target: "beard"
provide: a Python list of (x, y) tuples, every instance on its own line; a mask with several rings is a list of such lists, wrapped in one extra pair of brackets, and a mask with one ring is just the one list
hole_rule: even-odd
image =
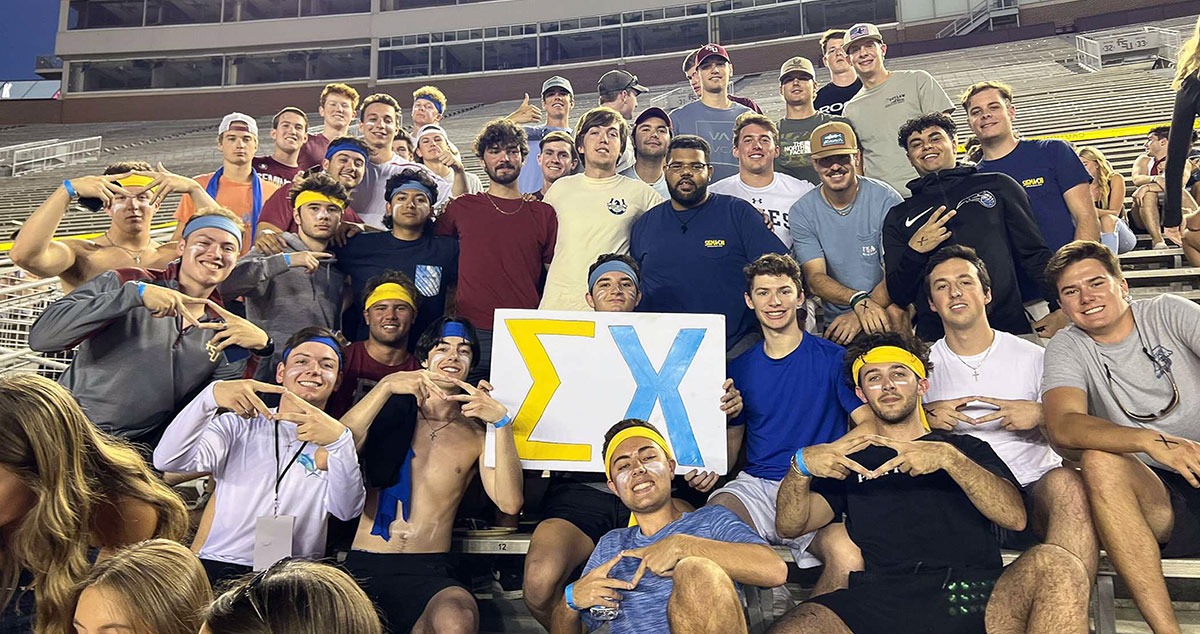
[(672, 199), (677, 202), (682, 206), (689, 208), (694, 207), (704, 200), (707, 193), (707, 184), (701, 185), (697, 185), (692, 181), (688, 181), (697, 186), (690, 192), (681, 192), (676, 188), (670, 188), (669, 191)]
[[(493, 168), (489, 168), (485, 165), (485, 171), (491, 181), (501, 185), (508, 185), (517, 180), (521, 171), (511, 163), (506, 162), (497, 165)], [(499, 172), (501, 168), (507, 168), (510, 170), (508, 174), (501, 176)]]
[(915, 395), (897, 404), (894, 408), (885, 412), (880, 410), (878, 404), (872, 403), (870, 406), (876, 417), (886, 425), (897, 425), (906, 422), (915, 410), (919, 403), (918, 399)]

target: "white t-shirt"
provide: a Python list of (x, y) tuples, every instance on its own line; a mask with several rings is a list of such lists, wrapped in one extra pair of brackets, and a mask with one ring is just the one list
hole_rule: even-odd
[(717, 181), (708, 188), (710, 192), (733, 196), (748, 201), (763, 214), (769, 216), (773, 232), (790, 250), (792, 246), (792, 236), (790, 229), (788, 214), (793, 204), (806, 193), (815, 189), (814, 185), (805, 180), (801, 180), (786, 174), (775, 172), (771, 184), (762, 188), (752, 187), (744, 183), (738, 175)]
[[(949, 349), (944, 338), (934, 344), (929, 354), (933, 369), (930, 375), (930, 388), (923, 401), (930, 402), (972, 396), (1011, 400), (1040, 401), (1044, 348), (1006, 332), (994, 330), (995, 337), (991, 350), (972, 356), (957, 356)], [(1014, 474), (1023, 488), (1032, 484), (1048, 471), (1061, 465), (1063, 461), (1050, 446), (1040, 429), (1010, 431), (1002, 428), (1003, 420), (977, 425), (957, 423), (954, 433), (968, 434), (988, 443)], [(968, 416), (977, 419), (993, 413), (994, 409), (981, 403), (970, 403), (962, 412)], [(972, 370), (976, 367), (979, 374), (977, 381)]]

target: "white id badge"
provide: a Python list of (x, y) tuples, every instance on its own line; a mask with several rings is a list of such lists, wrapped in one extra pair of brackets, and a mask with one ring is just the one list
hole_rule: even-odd
[(253, 556), (253, 571), (263, 571), (279, 560), (292, 556), (293, 537), (295, 516), (264, 516), (257, 518)]

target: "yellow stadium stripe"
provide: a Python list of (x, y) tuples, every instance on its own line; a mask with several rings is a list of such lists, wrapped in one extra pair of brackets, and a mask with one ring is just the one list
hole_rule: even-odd
[[(104, 232), (98, 232), (96, 233), (90, 233), (58, 237), (53, 238), (54, 241), (60, 241), (72, 239), (87, 240), (91, 240), (104, 235)], [(0, 252), (6, 252), (11, 250), (14, 243), (10, 240), (5, 242), (0, 242)], [(156, 230), (164, 228), (172, 227), (176, 225), (175, 221), (169, 222), (151, 226), (151, 230)]]
[[(1033, 140), (1050, 139), (1058, 139), (1074, 143), (1130, 137), (1139, 137), (1148, 134), (1150, 130), (1156, 127), (1170, 125), (1169, 121), (1158, 123), (1095, 129), (1071, 132), (1035, 135), (1021, 138)], [(957, 149), (959, 153), (965, 152), (965, 146), (959, 145)], [(1193, 127), (1200, 128), (1200, 119)]]

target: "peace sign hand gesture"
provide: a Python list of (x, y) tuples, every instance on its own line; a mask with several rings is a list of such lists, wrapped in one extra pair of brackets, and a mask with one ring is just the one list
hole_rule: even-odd
[(263, 393), (286, 394), (286, 389), (278, 385), (269, 384), (249, 379), (242, 380), (218, 381), (213, 384), (213, 398), (218, 407), (228, 409), (244, 418), (253, 418), (256, 413), (268, 419), (274, 418), (274, 415), (257, 394)]
[(947, 210), (945, 206), (940, 206), (933, 212), (925, 223), (909, 240), (908, 246), (915, 251), (922, 254), (930, 252), (952, 235), (945, 225), (957, 214), (956, 210)]
[(608, 576), (615, 565), (628, 555), (622, 552), (582, 576), (572, 587), (572, 598), (577, 610), (587, 610), (592, 607), (601, 606), (612, 608), (617, 608), (623, 597), (620, 590), (633, 590), (637, 586), (636, 579), (640, 578), (640, 574), (631, 582), (613, 578)]
[(831, 443), (810, 446), (803, 449), (802, 454), (805, 467), (813, 476), (843, 480), (852, 472), (865, 476), (870, 477), (871, 472), (857, 462), (846, 457), (872, 444), (868, 436), (862, 435), (847, 435)]
[(501, 421), (507, 414), (507, 409), (492, 397), (486, 390), (474, 387), (463, 381), (456, 379), (451, 380), (465, 392), (464, 393), (447, 396), (445, 400), (457, 401), (463, 404), (462, 409), (463, 415), (482, 420), (486, 423), (495, 423)]
[(320, 446), (327, 446), (340, 438), (346, 428), (343, 424), (320, 409), (291, 392), (285, 392), (282, 396), (279, 411), (276, 415), (276, 419), (297, 423), (297, 439), (306, 442), (311, 442)]
[(214, 358), (231, 346), (237, 346), (252, 351), (265, 349), (271, 340), (266, 332), (248, 320), (230, 312), (211, 300), (205, 300), (207, 306), (221, 317), (225, 322), (208, 322), (200, 324), (201, 328), (210, 329), (219, 331), (208, 343), (209, 354)]
[(110, 207), (115, 195), (133, 198), (132, 194), (121, 186), (117, 181), (131, 175), (132, 171), (118, 174), (87, 176), (70, 179), (71, 184), (75, 190), (79, 198), (97, 198), (101, 200), (105, 207)]

